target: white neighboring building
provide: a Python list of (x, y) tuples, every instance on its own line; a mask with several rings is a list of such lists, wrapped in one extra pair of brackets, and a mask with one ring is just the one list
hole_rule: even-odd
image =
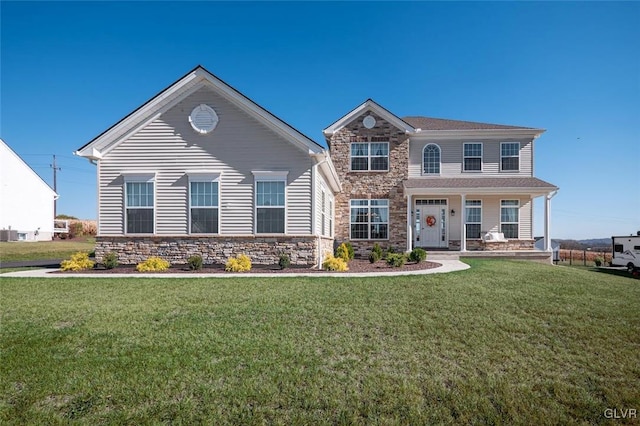
[(41, 241), (52, 240), (54, 233), (54, 202), (59, 195), (0, 138), (0, 230), (12, 230), (17, 231), (17, 240)]

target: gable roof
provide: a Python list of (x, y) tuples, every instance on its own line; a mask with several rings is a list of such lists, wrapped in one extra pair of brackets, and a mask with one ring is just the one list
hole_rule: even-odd
[(428, 130), (487, 130), (508, 129), (513, 130), (517, 129), (522, 130), (539, 130), (534, 128), (518, 126), (495, 124), (456, 120), (435, 118), (420, 116), (407, 116), (402, 119), (417, 129)]
[(469, 136), (478, 133), (485, 135), (492, 131), (501, 135), (507, 133), (512, 136), (530, 136), (535, 138), (545, 131), (541, 129), (519, 126), (505, 125), (446, 119), (417, 116), (398, 117), (371, 99), (369, 99), (339, 119), (323, 130), (324, 136), (329, 136), (344, 127), (367, 111), (372, 111), (399, 129), (412, 136), (434, 136), (435, 134), (448, 135), (460, 133)]
[(40, 175), (33, 170), (18, 154), (5, 143), (3, 139), (0, 138), (0, 147), (4, 147), (6, 151), (10, 156), (14, 158), (17, 163), (20, 164), (27, 170), (45, 187), (51, 192), (56, 200), (59, 196)]
[(92, 160), (100, 159), (105, 154), (116, 146), (127, 137), (157, 118), (163, 113), (188, 96), (203, 87), (207, 86), (274, 131), (299, 148), (307, 151), (311, 154), (323, 153), (324, 148), (320, 145), (268, 111), (211, 73), (200, 65), (199, 65), (145, 103), (76, 151), (75, 154)]
[(402, 119), (398, 117), (371, 99), (369, 97), (365, 102), (358, 106), (323, 130), (324, 135), (328, 135), (333, 134), (344, 127), (356, 118), (365, 112), (369, 111), (373, 112), (399, 129), (407, 133), (411, 133), (415, 131), (414, 127)]

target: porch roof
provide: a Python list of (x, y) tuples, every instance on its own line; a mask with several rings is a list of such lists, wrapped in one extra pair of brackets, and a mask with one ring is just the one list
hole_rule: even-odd
[(412, 178), (404, 181), (404, 186), (406, 193), (410, 195), (424, 193), (435, 193), (439, 194), (450, 193), (462, 194), (473, 193), (477, 194), (484, 193), (492, 194), (509, 193), (523, 193), (535, 195), (543, 195), (558, 190), (558, 187), (535, 177), (494, 177), (472, 178), (455, 178), (427, 177), (425, 178)]

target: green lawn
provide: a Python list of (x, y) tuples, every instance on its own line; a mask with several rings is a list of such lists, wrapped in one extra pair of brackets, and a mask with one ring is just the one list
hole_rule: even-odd
[(13, 261), (51, 259), (63, 259), (68, 258), (74, 253), (81, 251), (89, 252), (93, 251), (95, 244), (95, 238), (83, 238), (73, 240), (34, 242), (0, 242), (0, 261), (6, 262)]
[(0, 424), (67, 424), (70, 420), (85, 424), (479, 424), (626, 424), (630, 420), (604, 418), (605, 409), (640, 409), (640, 280), (585, 270), (497, 260), (470, 260), (471, 270), (448, 274), (366, 279), (359, 278), (107, 279), (57, 278), (52, 279), (0, 278)]

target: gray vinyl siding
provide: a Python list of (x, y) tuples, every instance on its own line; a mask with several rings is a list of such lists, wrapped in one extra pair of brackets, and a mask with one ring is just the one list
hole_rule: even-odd
[[(330, 217), (333, 213), (329, 209), (330, 202), (335, 205), (334, 196), (322, 174), (318, 172), (316, 175), (315, 200), (316, 198), (315, 215), (315, 222), (316, 232), (318, 235), (331, 236), (330, 227)], [(325, 234), (322, 233), (322, 192), (323, 188), (325, 193), (326, 212), (324, 224)]]
[[(500, 232), (501, 206), (501, 200), (519, 200), (520, 204), (519, 211), (519, 239), (532, 239), (532, 199), (527, 195), (466, 195), (467, 200), (482, 200), (482, 221), (481, 232)], [(449, 202), (448, 208), (456, 211), (456, 217), (449, 217), (449, 238), (453, 240), (459, 240), (461, 236), (462, 219), (464, 218), (464, 208), (461, 204), (461, 196), (441, 197), (448, 198)]]
[[(124, 231), (124, 175), (128, 173), (155, 173), (155, 234), (160, 235), (184, 235), (188, 233), (188, 172), (220, 173), (220, 233), (228, 235), (246, 235), (254, 233), (254, 177), (251, 171), (288, 171), (286, 191), (286, 233), (291, 234), (311, 234), (311, 161), (307, 152), (298, 148), (210, 89), (203, 88), (181, 101), (145, 127), (121, 143), (100, 160), (99, 175), (100, 194), (99, 217), (101, 235), (122, 235)], [(205, 135), (197, 134), (188, 122), (188, 117), (194, 107), (202, 103), (212, 106), (220, 119), (215, 131)]]
[[(409, 164), (409, 178), (422, 177), (422, 164), (423, 150), (426, 145), (432, 143), (438, 145), (441, 150), (441, 171), (440, 176), (453, 177), (512, 176), (533, 176), (532, 148), (533, 144), (531, 139), (512, 139), (478, 140), (474, 139), (464, 140), (414, 140), (410, 141)], [(500, 142), (520, 142), (520, 170), (516, 172), (500, 172)], [(467, 142), (481, 142), (483, 146), (483, 159), (482, 172), (463, 172), (463, 145)]]

